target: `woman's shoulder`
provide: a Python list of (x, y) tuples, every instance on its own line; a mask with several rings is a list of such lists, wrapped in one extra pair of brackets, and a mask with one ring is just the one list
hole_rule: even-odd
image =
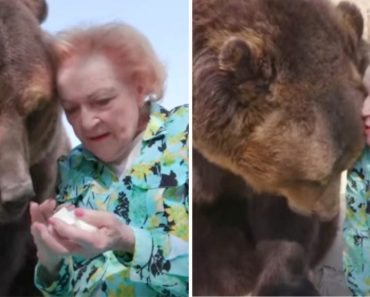
[(370, 180), (370, 147), (367, 145), (365, 145), (364, 149), (355, 162), (352, 167), (348, 170), (347, 175), (347, 180), (351, 182), (346, 184), (351, 187), (354, 182), (357, 182), (362, 183), (366, 180)]
[(188, 104), (184, 104), (182, 105), (177, 106), (173, 108), (169, 111), (170, 116), (171, 115), (180, 116), (186, 115), (184, 114), (188, 115), (189, 107), (189, 105)]
[(169, 111), (169, 115), (168, 118), (171, 119), (171, 118), (176, 119), (182, 119), (182, 120), (187, 122), (188, 124), (189, 118), (189, 108), (188, 104), (183, 104), (185, 105), (182, 105), (175, 107)]
[(152, 102), (151, 107), (151, 117), (148, 126), (147, 130), (149, 131), (146, 136), (158, 135), (162, 135), (165, 130), (165, 134), (169, 137), (176, 135), (180, 133), (187, 134), (188, 130), (189, 122), (189, 108), (187, 104), (181, 105), (168, 110), (161, 105), (155, 102)]
[(353, 166), (353, 168), (362, 168), (370, 165), (370, 147), (366, 144), (364, 148)]
[(176, 134), (189, 131), (188, 130), (189, 120), (189, 108), (187, 104), (186, 104), (175, 107), (168, 111), (168, 114), (167, 119), (165, 124), (166, 128), (170, 134)]
[(91, 163), (92, 162), (97, 163), (98, 161), (96, 157), (91, 153), (88, 151), (80, 144), (71, 150), (67, 155), (60, 157), (58, 161), (59, 169), (60, 171), (81, 170), (87, 163)]
[(185, 104), (174, 107), (173, 108), (168, 110), (162, 105), (156, 102), (152, 102), (151, 105), (151, 115), (157, 116), (161, 118), (163, 120), (167, 121), (174, 118), (188, 120), (189, 114), (189, 108), (188, 104)]
[(59, 158), (58, 163), (58, 181), (62, 184), (75, 185), (88, 183), (99, 175), (97, 173), (102, 171), (103, 163), (98, 160), (94, 155), (85, 149), (82, 145), (78, 145), (70, 151), (68, 155)]
[(64, 164), (64, 165), (68, 165), (68, 167), (74, 167), (74, 165), (76, 165), (81, 162), (83, 152), (83, 148), (82, 145), (79, 145), (70, 150), (68, 154), (66, 155), (61, 156), (58, 161), (59, 165)]

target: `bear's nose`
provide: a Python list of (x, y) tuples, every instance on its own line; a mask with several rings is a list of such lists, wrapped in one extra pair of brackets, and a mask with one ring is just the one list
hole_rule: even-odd
[(33, 188), (32, 183), (27, 181), (16, 186), (11, 187), (1, 190), (1, 200), (4, 208), (9, 211), (13, 212), (17, 212), (22, 210), (27, 204), (35, 195), (34, 189)]
[(3, 203), (3, 207), (9, 212), (16, 214), (22, 212), (26, 205), (29, 200), (30, 199), (24, 199), (15, 201), (11, 201)]

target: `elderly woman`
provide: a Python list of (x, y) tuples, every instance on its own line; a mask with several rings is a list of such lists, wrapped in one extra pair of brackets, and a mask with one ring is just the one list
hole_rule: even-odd
[(370, 146), (370, 67), (368, 67), (365, 73), (364, 80), (364, 85), (368, 94), (363, 104), (362, 113), (364, 124), (364, 133), (366, 141), (366, 145), (361, 156), (357, 161), (353, 169), (348, 171), (347, 177), (346, 198), (346, 214), (343, 229), (345, 245), (344, 256), (344, 270), (348, 286), (354, 296), (366, 296), (370, 295)]
[(184, 296), (188, 293), (188, 109), (184, 105), (168, 111), (155, 102), (162, 97), (165, 77), (165, 71), (147, 39), (133, 28), (125, 24), (110, 24), (81, 30), (74, 30), (62, 33), (56, 41), (57, 63), (57, 89), (68, 120), (82, 144), (74, 149), (59, 162), (59, 182), (56, 200), (59, 207), (68, 206), (76, 217), (95, 227), (94, 231), (82, 229), (75, 225), (68, 224), (53, 216), (55, 209), (55, 200), (49, 200), (40, 205), (33, 203), (30, 208), (32, 223), (31, 229), (38, 252), (39, 263), (36, 268), (35, 283), (45, 296)]

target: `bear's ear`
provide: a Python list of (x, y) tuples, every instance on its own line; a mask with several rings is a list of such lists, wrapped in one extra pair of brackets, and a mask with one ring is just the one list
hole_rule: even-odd
[(23, 0), (22, 2), (28, 7), (37, 18), (41, 24), (44, 20), (45, 20), (48, 12), (48, 9), (46, 1), (42, 0)]
[(220, 69), (226, 71), (233, 73), (235, 79), (239, 84), (249, 80), (262, 79), (269, 79), (272, 74), (272, 69), (271, 60), (264, 55), (262, 45), (258, 40), (259, 39), (246, 41), (238, 36), (231, 36), (222, 44), (218, 58)]
[(350, 44), (351, 50), (357, 49), (359, 45), (360, 40), (361, 40), (364, 28), (364, 21), (361, 13), (357, 6), (352, 3), (346, 2), (344, 1), (339, 3), (336, 9), (339, 16), (341, 25), (347, 35), (346, 42)]

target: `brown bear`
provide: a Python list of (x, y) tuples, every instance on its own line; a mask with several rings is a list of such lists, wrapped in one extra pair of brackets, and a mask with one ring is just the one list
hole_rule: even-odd
[(61, 109), (56, 99), (55, 88), (55, 76), (52, 47), (45, 34), (41, 31), (39, 23), (46, 17), (47, 11), (46, 3), (42, 0), (0, 0), (0, 111), (0, 268), (0, 296), (30, 296), (41, 295), (33, 285), (33, 272), (36, 261), (36, 254), (30, 233), (30, 221), (28, 209), (30, 199), (39, 202), (54, 196), (57, 168), (57, 158), (69, 150), (69, 142), (61, 121)]
[(326, 253), (336, 234), (339, 208), (340, 176), (357, 158), (364, 144), (360, 109), (365, 95), (361, 77), (363, 69), (365, 47), (362, 40), (363, 18), (355, 6), (344, 2), (335, 7), (330, 2), (322, 0), (193, 0), (193, 246), (193, 291), (195, 295), (242, 295), (251, 292), (258, 295), (317, 295), (318, 291), (310, 280), (310, 271)]

